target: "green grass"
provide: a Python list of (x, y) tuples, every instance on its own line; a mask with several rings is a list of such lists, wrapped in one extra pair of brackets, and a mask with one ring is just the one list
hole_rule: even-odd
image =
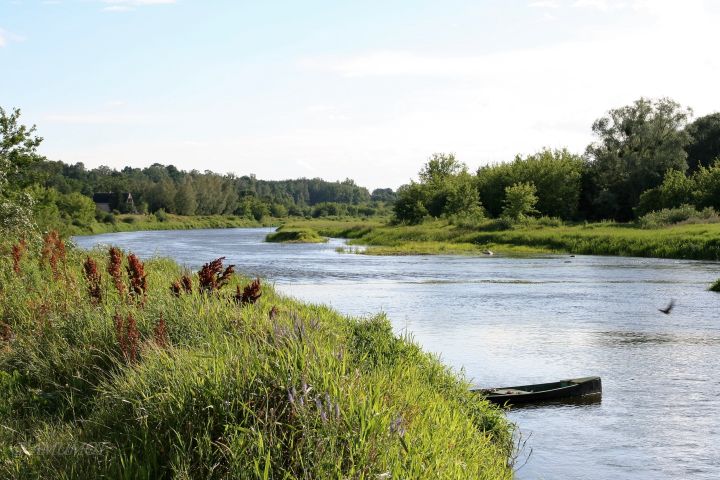
[(267, 235), (265, 240), (268, 242), (283, 243), (322, 243), (327, 242), (327, 238), (319, 235), (315, 230), (307, 228), (291, 228), (281, 227), (274, 232)]
[(496, 221), (475, 227), (457, 226), (438, 220), (414, 226), (396, 226), (378, 223), (301, 221), (288, 223), (292, 227), (316, 229), (322, 236), (348, 238), (351, 245), (366, 245), (368, 254), (461, 253), (482, 253), (486, 248), (499, 253), (566, 253), (710, 260), (720, 260), (720, 224), (684, 224), (655, 229), (638, 228), (630, 224), (600, 223), (593, 224), (552, 226), (534, 225), (520, 225), (504, 230), (498, 229)]
[[(468, 382), (406, 338), (394, 337), (388, 320), (383, 315), (365, 319), (347, 318), (326, 307), (301, 303), (277, 294), (265, 284), (262, 296), (256, 304), (240, 305), (231, 300), (236, 285), (243, 287), (249, 280), (236, 277), (218, 294), (199, 294), (197, 276), (193, 275), (194, 293), (175, 297), (168, 286), (184, 272), (170, 260), (155, 259), (145, 263), (148, 279), (147, 300), (143, 307), (119, 294), (108, 277), (106, 251), (91, 252), (101, 271), (102, 301), (93, 303), (80, 269), (86, 255), (71, 249), (66, 262), (60, 262), (56, 279), (40, 259), (40, 244), (32, 244), (14, 274), (8, 245), (0, 245), (0, 320), (0, 478), (245, 478), (290, 479), (464, 478), (511, 479), (512, 429), (502, 412), (468, 390)], [(138, 360), (130, 361), (123, 354), (114, 322), (114, 315), (135, 317), (139, 332)], [(161, 317), (167, 323), (167, 342), (153, 340)]]
[(64, 233), (75, 235), (87, 235), (103, 233), (148, 230), (176, 230), (218, 228), (258, 227), (275, 225), (279, 222), (275, 219), (269, 218), (260, 222), (242, 217), (220, 215), (198, 216), (185, 216), (166, 214), (167, 220), (163, 221), (158, 221), (155, 215), (137, 215), (125, 214), (115, 216), (115, 223), (101, 223), (95, 222), (88, 226), (83, 227), (71, 225), (64, 229)]

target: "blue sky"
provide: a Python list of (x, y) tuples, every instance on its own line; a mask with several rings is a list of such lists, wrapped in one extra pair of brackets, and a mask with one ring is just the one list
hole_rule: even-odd
[(41, 151), (51, 158), (94, 166), (146, 166), (158, 161), (182, 168), (255, 175), (269, 179), (319, 176), (333, 180), (349, 177), (371, 188), (406, 184), (432, 152), (454, 152), (472, 168), (534, 152), (543, 147), (567, 147), (580, 153), (591, 139), (590, 123), (610, 108), (629, 103), (641, 96), (668, 96), (694, 109), (697, 116), (720, 110), (720, 67), (715, 30), (720, 20), (720, 1), (687, 0), (384, 1), (42, 0), (0, 0), (0, 106), (22, 108), (26, 123), (35, 123), (45, 140)]

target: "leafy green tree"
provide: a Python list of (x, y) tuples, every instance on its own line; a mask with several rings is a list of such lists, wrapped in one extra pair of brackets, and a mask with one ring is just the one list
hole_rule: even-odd
[(190, 216), (195, 214), (197, 206), (196, 195), (191, 182), (187, 177), (177, 189), (174, 200), (174, 202), (177, 214)]
[(373, 190), (371, 194), (371, 201), (391, 203), (394, 202), (398, 195), (390, 188), (378, 188)]
[(640, 196), (644, 191), (658, 186), (663, 180), (665, 173), (672, 168), (684, 173), (687, 167), (685, 149), (692, 139), (685, 128), (692, 111), (667, 98), (654, 101), (642, 98), (631, 105), (609, 111), (607, 115), (595, 121), (592, 128), (599, 140), (586, 148), (590, 164), (595, 210), (609, 215), (618, 220), (630, 220), (633, 216), (633, 208), (638, 204)]
[(513, 162), (482, 167), (478, 170), (476, 183), (482, 205), (492, 216), (500, 216), (504, 206), (503, 201), (506, 188), (515, 184), (531, 182), (536, 185), (538, 198), (537, 209), (541, 215), (571, 219), (577, 217), (581, 188), (581, 180), (584, 167), (583, 159), (565, 149), (557, 150), (545, 149), (526, 157), (516, 156)]
[(691, 142), (686, 147), (688, 167), (690, 171), (695, 171), (702, 167), (710, 167), (718, 159), (720, 159), (720, 112), (718, 112), (698, 118), (687, 126), (686, 131), (692, 138)]
[(505, 195), (503, 212), (503, 216), (516, 221), (537, 213), (535, 206), (538, 203), (537, 190), (534, 184), (530, 183), (518, 183), (505, 188)]
[(424, 218), (428, 215), (428, 211), (425, 206), (425, 193), (422, 185), (412, 182), (410, 184), (401, 186), (397, 192), (397, 199), (394, 205), (394, 211), (396, 220), (400, 222), (412, 224), (418, 224), (422, 222)]
[(421, 182), (428, 184), (439, 184), (444, 182), (447, 178), (460, 173), (467, 168), (463, 163), (458, 161), (453, 154), (433, 153), (419, 174)]
[(32, 212), (33, 200), (30, 194), (20, 189), (31, 185), (26, 173), (31, 165), (41, 160), (36, 151), (43, 139), (35, 135), (35, 125), (29, 128), (19, 123), (20, 109), (15, 109), (9, 113), (0, 107), (0, 235), (13, 235), (22, 231), (29, 231), (33, 226)]
[(694, 180), (696, 185), (695, 200), (695, 205), (700, 208), (712, 207), (716, 210), (720, 211), (720, 161), (714, 164), (710, 167), (702, 167), (694, 174)]
[(66, 195), (61, 195), (57, 201), (58, 208), (62, 217), (68, 220), (75, 225), (87, 226), (94, 220), (96, 207), (92, 199), (77, 192), (73, 192)]
[(456, 175), (447, 179), (443, 189), (444, 201), (442, 212), (444, 216), (456, 215), (465, 212), (474, 212), (481, 207), (479, 197), (478, 191), (476, 187), (474, 177), (465, 170)]

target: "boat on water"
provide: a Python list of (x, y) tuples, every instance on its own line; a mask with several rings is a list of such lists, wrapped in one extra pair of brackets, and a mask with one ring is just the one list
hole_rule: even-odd
[(509, 405), (548, 402), (590, 396), (600, 396), (602, 392), (602, 385), (600, 376), (587, 377), (563, 380), (557, 382), (529, 385), (493, 388), (473, 389), (472, 391), (485, 395), (488, 400), (496, 404), (502, 405), (511, 404)]

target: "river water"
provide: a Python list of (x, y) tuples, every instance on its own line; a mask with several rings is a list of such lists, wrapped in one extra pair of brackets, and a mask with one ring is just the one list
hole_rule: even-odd
[[(117, 233), (75, 238), (76, 243), (85, 249), (100, 244), (113, 244), (144, 257), (167, 256), (194, 269), (222, 255), (242, 273), (269, 279), (282, 292), (310, 302), (327, 304), (350, 315), (371, 315), (385, 311), (398, 333), (409, 332), (426, 350), (438, 353), (446, 364), (463, 370), (479, 386), (517, 385), (594, 375), (603, 377), (602, 403), (517, 409), (509, 412), (509, 418), (518, 425), (524, 445), (517, 461), (516, 479), (619, 479), (719, 478), (720, 462), (720, 295), (706, 291), (709, 284), (720, 276), (720, 264), (709, 262), (589, 256), (548, 255), (525, 258), (446, 256), (376, 257), (335, 252), (345, 242), (333, 239), (327, 244), (270, 244), (262, 241), (271, 228)], [(678, 303), (669, 316), (657, 311), (672, 299)]]

